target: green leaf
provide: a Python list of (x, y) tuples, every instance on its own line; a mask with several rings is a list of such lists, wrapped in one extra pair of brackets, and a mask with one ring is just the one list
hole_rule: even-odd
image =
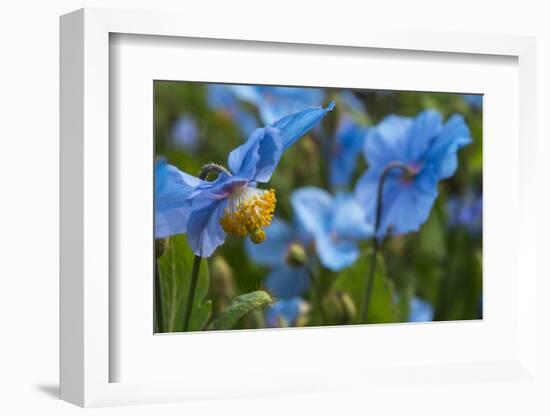
[[(163, 305), (164, 321), (165, 327), (162, 332), (182, 332), (184, 313), (187, 302), (194, 255), (190, 248), (184, 235), (177, 235), (169, 238), (166, 251), (158, 260), (158, 265)], [(207, 261), (203, 259), (199, 273), (189, 328), (190, 332), (204, 329), (211, 313), (211, 301), (205, 301), (209, 286), (209, 274)]]
[(266, 292), (262, 290), (247, 293), (234, 298), (227, 308), (211, 323), (208, 329), (215, 330), (224, 330), (233, 328), (240, 318), (257, 308), (260, 308), (273, 302), (272, 297)]
[[(375, 273), (368, 314), (368, 323), (381, 323), (396, 322), (396, 309), (393, 304), (394, 290), (393, 283), (386, 276), (386, 269), (381, 254), (377, 258), (378, 263)], [(371, 256), (368, 254), (363, 256), (352, 266), (342, 271), (332, 285), (332, 291), (340, 291), (348, 293), (359, 311), (363, 300), (370, 266)], [(354, 323), (360, 323), (361, 317), (357, 316)]]

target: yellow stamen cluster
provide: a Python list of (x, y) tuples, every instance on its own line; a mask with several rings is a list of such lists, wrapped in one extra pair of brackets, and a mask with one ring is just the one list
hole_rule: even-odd
[(243, 188), (243, 190), (237, 191), (235, 195), (230, 198), (228, 205), (225, 210), (224, 216), (220, 219), (220, 223), (226, 233), (243, 237), (248, 235), (253, 243), (262, 243), (266, 237), (265, 231), (261, 228), (267, 227), (272, 221), (276, 203), (275, 189), (261, 190), (254, 188)]

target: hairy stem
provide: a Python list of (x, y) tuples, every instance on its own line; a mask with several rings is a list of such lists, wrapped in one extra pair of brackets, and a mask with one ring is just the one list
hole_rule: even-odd
[(194, 258), (190, 285), (188, 295), (183, 324), (183, 331), (186, 332), (189, 330), (189, 325), (191, 317), (194, 300), (195, 294), (202, 257), (196, 255)]

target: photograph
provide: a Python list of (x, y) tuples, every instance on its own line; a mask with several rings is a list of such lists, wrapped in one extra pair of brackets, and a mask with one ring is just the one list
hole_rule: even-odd
[(451, 92), (398, 91), (348, 88), (223, 84), (219, 83), (157, 80), (153, 82), (154, 128), (154, 234), (151, 239), (156, 261), (151, 277), (154, 288), (154, 333), (285, 328), (478, 320), (483, 319), (483, 218), (483, 174), (482, 95)]

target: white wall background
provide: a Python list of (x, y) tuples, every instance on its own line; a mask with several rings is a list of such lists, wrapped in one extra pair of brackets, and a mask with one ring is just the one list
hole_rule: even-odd
[[(57, 400), (58, 362), (58, 94), (59, 79), (58, 16), (83, 6), (184, 11), (202, 18), (207, 26), (209, 15), (247, 14), (252, 19), (274, 19), (281, 22), (281, 31), (288, 25), (301, 25), (307, 31), (308, 20), (325, 20), (337, 31), (339, 25), (355, 26), (358, 32), (372, 22), (386, 22), (392, 26), (480, 32), (536, 35), (538, 54), (538, 95), (539, 175), (535, 178), (541, 193), (539, 214), (539, 275), (550, 276), (549, 260), (544, 256), (545, 236), (550, 231), (549, 220), (542, 215), (549, 212), (550, 175), (542, 171), (550, 151), (550, 127), (546, 121), (550, 112), (550, 44), (549, 17), (544, 1), (417, 0), (337, 1), (213, 1), (126, 0), (51, 1), (4, 1), (0, 9), (0, 181), (2, 196), (0, 203), (0, 338), (0, 415), (37, 414), (70, 415), (80, 413), (81, 409)], [(429, 392), (421, 387), (399, 393), (399, 398), (388, 386), (388, 394), (374, 397), (365, 391), (364, 397), (351, 397), (345, 393), (325, 395), (195, 403), (92, 410), (96, 414), (106, 415), (147, 414), (154, 412), (170, 415), (229, 414), (295, 415), (313, 413), (327, 415), (354, 414), (443, 414), (449, 415), (512, 414), (548, 414), (550, 405), (543, 405), (545, 391), (532, 389), (528, 384), (519, 387), (501, 383), (491, 387), (490, 393), (481, 393), (473, 386), (459, 384), (436, 386)], [(549, 350), (548, 321), (550, 307), (547, 302), (539, 302), (540, 363), (546, 374), (550, 374), (547, 355)], [(539, 294), (550, 293), (550, 285), (542, 279), (538, 287)]]

